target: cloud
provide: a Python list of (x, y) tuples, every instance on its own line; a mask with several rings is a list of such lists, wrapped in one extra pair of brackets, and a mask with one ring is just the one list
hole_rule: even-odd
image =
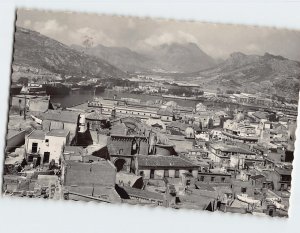
[(153, 35), (145, 39), (144, 42), (147, 45), (153, 47), (158, 46), (162, 44), (180, 43), (182, 44), (191, 42), (196, 43), (198, 42), (196, 38), (192, 35), (183, 31), (176, 31), (178, 32), (170, 33), (164, 33), (157, 35)]
[(92, 28), (88, 27), (84, 27), (69, 32), (69, 39), (75, 44), (77, 44), (82, 45), (83, 41), (87, 38), (92, 42), (92, 46), (99, 44), (101, 44), (107, 46), (113, 46), (115, 45), (115, 41), (101, 30), (96, 30)]
[(50, 19), (46, 21), (39, 21), (35, 22), (33, 26), (34, 30), (38, 31), (43, 34), (46, 35), (52, 36), (63, 32), (67, 30), (68, 27), (65, 25), (61, 25), (57, 22), (58, 21), (54, 19)]
[(259, 46), (253, 43), (251, 43), (247, 45), (246, 44), (245, 48), (247, 52), (252, 53), (258, 53), (262, 50), (258, 47)]
[(31, 25), (31, 20), (26, 20), (23, 22), (23, 26), (26, 27), (30, 27)]

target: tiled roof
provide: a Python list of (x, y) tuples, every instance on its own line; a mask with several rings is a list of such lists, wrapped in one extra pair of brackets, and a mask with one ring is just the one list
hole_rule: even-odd
[(198, 189), (209, 191), (215, 191), (215, 189), (211, 186), (208, 184), (202, 182), (196, 181), (195, 184), (196, 185)]
[(79, 113), (74, 112), (70, 111), (49, 111), (45, 113), (43, 113), (36, 117), (42, 118), (42, 120), (58, 121), (68, 123), (77, 123), (78, 119), (78, 117)]
[(199, 166), (186, 159), (176, 156), (169, 156), (151, 155), (147, 156), (139, 155), (138, 157), (137, 155), (138, 166), (141, 167), (170, 167), (170, 168), (174, 167), (191, 168), (195, 168), (199, 167)]
[(95, 120), (106, 120), (107, 118), (107, 117), (103, 115), (99, 112), (92, 112), (86, 115), (86, 119)]
[(257, 174), (259, 175), (254, 175), (250, 177), (252, 180), (260, 179), (261, 178), (265, 178), (265, 176), (261, 174)]
[(267, 117), (266, 113), (262, 112), (256, 112), (252, 115), (260, 119), (267, 119)]
[(250, 150), (245, 149), (245, 148), (229, 145), (228, 145), (221, 143), (214, 143), (216, 144), (211, 144), (210, 146), (215, 149), (219, 150), (223, 152), (227, 152), (231, 153), (229, 152), (235, 153), (248, 154), (255, 155), (255, 153), (250, 151)]
[(287, 169), (276, 167), (275, 170), (278, 174), (283, 175), (291, 175), (292, 170), (291, 169)]
[(145, 190), (138, 189), (136, 188), (132, 188), (127, 186), (123, 186), (125, 187), (121, 187), (125, 190), (129, 196), (133, 196), (135, 197), (148, 199), (152, 200), (156, 200), (163, 201), (164, 199), (163, 195), (162, 195), (158, 193), (152, 192)]

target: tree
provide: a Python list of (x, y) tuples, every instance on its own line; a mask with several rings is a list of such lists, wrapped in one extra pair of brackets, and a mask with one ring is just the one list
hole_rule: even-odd
[(92, 47), (93, 45), (93, 38), (89, 36), (85, 36), (83, 42), (82, 43), (86, 50)]
[(18, 84), (23, 84), (21, 85), (27, 86), (28, 84), (28, 78), (24, 77), (22, 77), (18, 79)]

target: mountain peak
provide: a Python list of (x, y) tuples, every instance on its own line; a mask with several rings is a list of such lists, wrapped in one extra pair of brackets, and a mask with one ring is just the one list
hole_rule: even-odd
[(266, 52), (263, 57), (269, 59), (273, 59), (284, 60), (288, 60), (288, 59), (282, 56), (278, 55), (274, 55), (267, 52)]
[(243, 58), (247, 56), (247, 55), (241, 52), (234, 52), (230, 54), (230, 57), (233, 58)]

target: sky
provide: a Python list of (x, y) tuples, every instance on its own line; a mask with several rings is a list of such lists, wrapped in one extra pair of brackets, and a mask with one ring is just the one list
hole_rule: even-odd
[(131, 17), (125, 16), (92, 14), (88, 13), (77, 13), (57, 11), (50, 11), (19, 9), (17, 12), (17, 18), (16, 25), (33, 30), (57, 40), (67, 45), (77, 44), (82, 46), (84, 40), (89, 37), (94, 47), (98, 44), (110, 47), (126, 47), (137, 52), (145, 52), (149, 51), (154, 47), (164, 44), (179, 43), (195, 43), (205, 52), (212, 57), (217, 58), (226, 59), (232, 52), (241, 52), (247, 54), (255, 54), (262, 55), (267, 52), (276, 55), (280, 55), (290, 59), (300, 61), (300, 31), (262, 27), (222, 24), (205, 23), (194, 21), (185, 21)]

